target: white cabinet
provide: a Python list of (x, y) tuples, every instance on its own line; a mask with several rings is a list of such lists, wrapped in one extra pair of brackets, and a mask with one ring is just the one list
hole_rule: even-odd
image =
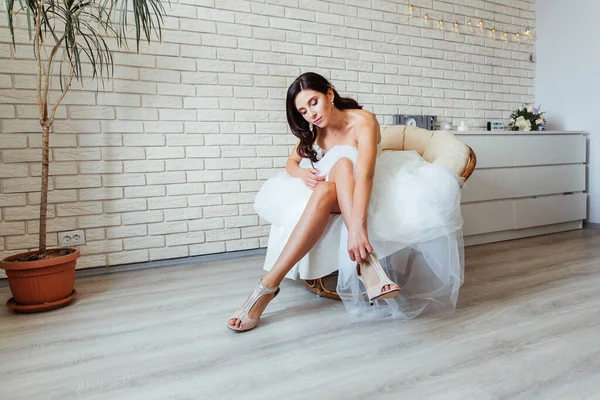
[(454, 134), (472, 148), (477, 157), (477, 167), (463, 188), (462, 196), (465, 243), (471, 245), (581, 228), (587, 213), (586, 174), (586, 134), (582, 132), (502, 132), (454, 132)]

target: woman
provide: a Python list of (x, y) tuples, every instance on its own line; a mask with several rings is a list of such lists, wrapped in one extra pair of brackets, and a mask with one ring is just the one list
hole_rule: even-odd
[(305, 73), (296, 79), (288, 89), (286, 103), (287, 120), (292, 132), (299, 140), (287, 161), (286, 171), (268, 180), (256, 196), (255, 209), (260, 216), (272, 224), (265, 263), (266, 274), (242, 306), (227, 322), (231, 330), (244, 331), (254, 328), (267, 305), (279, 292), (279, 285), (284, 278), (316, 279), (339, 269), (337, 289), (348, 311), (354, 314), (389, 315), (411, 318), (426, 310), (437, 311), (441, 308), (454, 309), (463, 271), (459, 178), (452, 172), (425, 162), (416, 152), (380, 152), (381, 133), (377, 119), (352, 99), (342, 98), (325, 78), (315, 73)]

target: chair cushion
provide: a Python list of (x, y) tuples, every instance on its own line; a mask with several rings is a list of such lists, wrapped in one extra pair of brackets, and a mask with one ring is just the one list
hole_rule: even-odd
[(451, 133), (446, 131), (436, 131), (430, 140), (423, 154), (423, 158), (427, 161), (446, 167), (461, 176), (465, 170), (469, 162), (470, 152), (467, 146), (455, 136)]
[(392, 126), (386, 126), (381, 129), (381, 148), (383, 151), (388, 150), (404, 150), (404, 133), (406, 126), (404, 125), (394, 125)]
[(460, 176), (465, 170), (469, 162), (470, 152), (468, 147), (451, 133), (447, 131), (431, 131), (416, 127), (401, 125), (395, 125), (382, 127), (381, 136), (382, 134), (381, 146), (382, 150), (390, 150), (394, 151), (403, 150), (413, 150), (418, 152), (426, 161), (449, 168)]
[(432, 136), (434, 135), (434, 131), (432, 131), (412, 126), (407, 126), (404, 135), (404, 150), (410, 150), (417, 151), (422, 157), (426, 149)]

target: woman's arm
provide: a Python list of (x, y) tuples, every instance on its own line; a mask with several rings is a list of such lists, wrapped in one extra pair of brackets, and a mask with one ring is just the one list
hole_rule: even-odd
[(365, 123), (357, 129), (358, 153), (358, 158), (356, 168), (355, 186), (353, 200), (353, 206), (351, 216), (351, 225), (349, 228), (349, 252), (352, 259), (359, 262), (367, 257), (373, 250), (368, 240), (367, 231), (367, 211), (370, 199), (377, 155), (377, 144), (380, 139), (379, 124), (375, 116), (367, 117)]
[(297, 151), (300, 141), (295, 146), (288, 158), (286, 165), (286, 170), (290, 176), (298, 178), (302, 177), (305, 173), (306, 170), (300, 167), (299, 164), (302, 158), (298, 155)]
[(366, 223), (367, 209), (370, 199), (377, 155), (377, 145), (379, 137), (379, 124), (374, 116), (357, 132), (358, 148), (358, 156), (356, 168), (355, 189), (353, 201), (352, 220), (362, 223)]
[(309, 188), (314, 189), (318, 183), (324, 181), (325, 177), (318, 176), (319, 171), (312, 169), (308, 169), (302, 168), (298, 165), (302, 159), (297, 152), (298, 142), (294, 148), (288, 159), (286, 163), (286, 170), (290, 176), (302, 179), (303, 181)]

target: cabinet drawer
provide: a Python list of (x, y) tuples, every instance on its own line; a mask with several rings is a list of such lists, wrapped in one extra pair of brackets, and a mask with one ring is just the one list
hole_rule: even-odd
[(587, 212), (587, 197), (585, 193), (580, 193), (571, 195), (563, 195), (543, 197), (528, 199), (519, 199), (515, 201), (515, 228), (519, 229), (585, 219)]
[(479, 135), (457, 135), (462, 141), (471, 147), (477, 156), (477, 168), (486, 168), (520, 166), (568, 164), (586, 163), (586, 137), (582, 135), (546, 135), (540, 133), (528, 135), (507, 135), (497, 134), (487, 136)]
[(464, 135), (459, 137), (462, 141), (472, 148), (477, 157), (477, 164), (476, 168), (506, 167), (514, 165), (514, 138), (508, 135), (496, 136), (474, 136)]
[(514, 197), (514, 172), (512, 168), (502, 168), (500, 169), (491, 169), (475, 170), (463, 187), (462, 192), (462, 202), (469, 202), (490, 200), (499, 199), (508, 199)]
[(514, 161), (516, 166), (537, 165), (562, 164), (575, 163), (585, 163), (586, 159), (586, 138), (581, 135), (549, 135), (545, 136), (518, 136), (514, 138)]
[(584, 164), (574, 164), (570, 165), (561, 165), (537, 167), (528, 167), (515, 169), (515, 175), (514, 179), (515, 187), (515, 197), (521, 197), (552, 194), (562, 194), (568, 192), (580, 192), (585, 190), (585, 186), (586, 168)]
[(462, 203), (500, 199), (505, 199), (554, 194), (562, 194), (568, 192), (580, 192), (585, 190), (586, 169), (584, 164), (571, 164), (567, 165), (555, 165), (528, 167), (506, 168), (475, 170), (462, 189)]
[(462, 212), (464, 220), (463, 233), (465, 236), (514, 229), (514, 200), (503, 200), (501, 201), (495, 201), (480, 203), (466, 204), (462, 206)]

